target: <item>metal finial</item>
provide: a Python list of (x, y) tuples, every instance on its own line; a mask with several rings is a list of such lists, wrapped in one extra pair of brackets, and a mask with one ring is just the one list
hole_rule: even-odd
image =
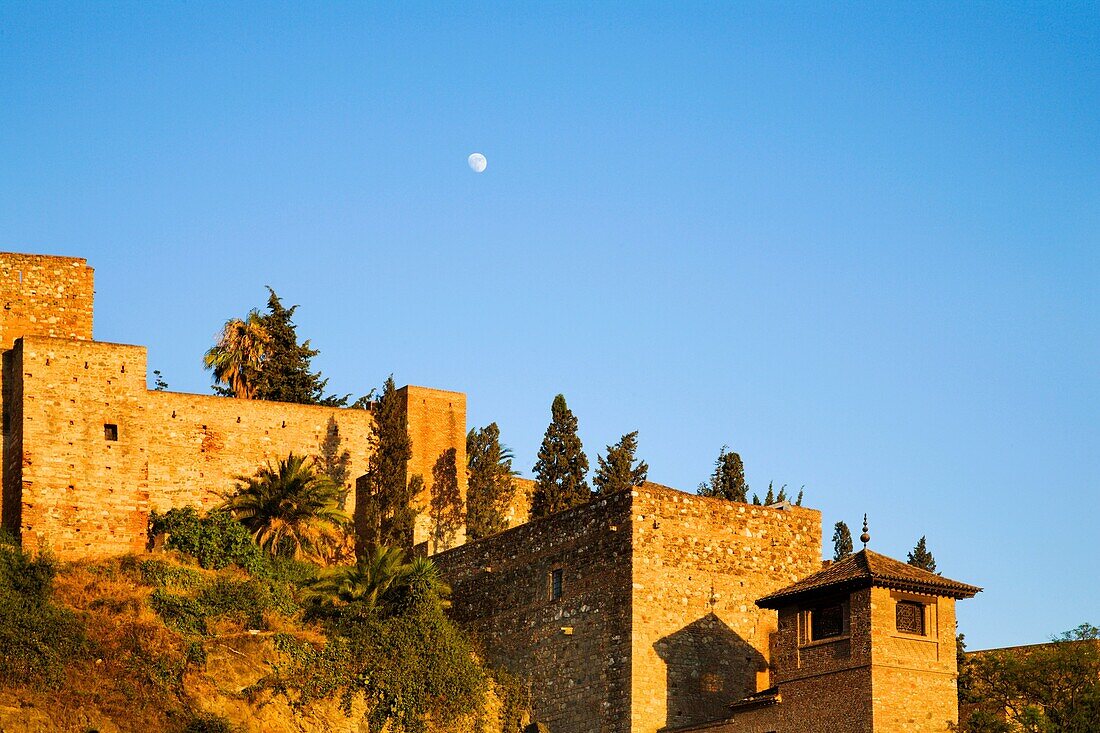
[(870, 540), (869, 529), (868, 524), (867, 515), (865, 512), (862, 533), (860, 537), (860, 541), (862, 542), (865, 550)]

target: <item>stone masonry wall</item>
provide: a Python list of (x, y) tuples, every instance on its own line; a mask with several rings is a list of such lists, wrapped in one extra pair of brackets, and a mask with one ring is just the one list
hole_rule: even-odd
[[(24, 544), (31, 548), (49, 546), (63, 558), (101, 556), (143, 549), (148, 511), (188, 505), (209, 508), (220, 502), (220, 492), (232, 490), (237, 476), (252, 474), (263, 464), (285, 458), (289, 452), (317, 454), (331, 419), (335, 419), (351, 459), (349, 477), (366, 471), (373, 416), (366, 411), (149, 391), (146, 387), (146, 356), (144, 347), (26, 336), (13, 351), (22, 399), (12, 399), (22, 410), (17, 447), (14, 439), (5, 466), (19, 465), (20, 523)], [(117, 425), (118, 441), (106, 440), (105, 425)]]
[(0, 311), (0, 349), (10, 349), (16, 338), (26, 335), (53, 336), (80, 339), (92, 339), (94, 287), (94, 272), (85, 259), (11, 253), (0, 253), (0, 300), (4, 308)]
[(56, 336), (79, 339), (92, 339), (94, 289), (94, 273), (84, 259), (0, 252), (0, 353), (3, 365), (0, 381), (0, 398), (2, 402), (2, 438), (4, 457), (3, 501), (0, 505), (0, 525), (18, 535), (20, 507), (21, 434), (9, 434), (9, 425), (22, 423), (21, 402), (12, 399), (21, 387), (10, 383), (8, 376), (12, 371), (12, 346), (16, 339), (24, 335)]
[[(410, 385), (397, 390), (405, 406), (407, 431), (412, 442), (413, 455), (408, 464), (406, 482), (419, 473), (424, 482), (424, 490), (416, 500), (421, 512), (414, 531), (414, 544), (429, 542), (432, 532), (432, 524), (428, 514), (435, 462), (450, 448), (455, 448), (459, 492), (464, 503), (467, 491), (466, 456), (466, 397), (464, 393), (439, 390)], [(465, 543), (465, 530), (464, 525), (455, 540), (456, 545)], [(438, 550), (433, 546), (428, 551), (433, 554)]]
[(665, 488), (645, 486), (633, 493), (632, 711), (631, 731), (645, 733), (719, 719), (728, 715), (728, 704), (768, 686), (768, 646), (777, 623), (776, 612), (758, 608), (754, 601), (821, 568), (821, 512), (799, 507), (778, 509), (705, 498)]
[[(871, 589), (870, 610), (873, 637), (872, 656), (872, 681), (874, 696), (874, 725), (877, 730), (895, 730), (916, 733), (945, 733), (958, 718), (957, 672), (954, 599), (900, 592), (876, 587)], [(898, 600), (917, 601), (926, 604), (925, 617), (926, 637), (896, 632), (895, 605)]]
[[(471, 628), (482, 643), (489, 662), (531, 680), (535, 716), (554, 733), (627, 733), (630, 729), (631, 514), (632, 497), (626, 491), (462, 546), (433, 558), (452, 587), (452, 611), (457, 620)], [(550, 598), (552, 571), (562, 570), (562, 595), (558, 601)]]

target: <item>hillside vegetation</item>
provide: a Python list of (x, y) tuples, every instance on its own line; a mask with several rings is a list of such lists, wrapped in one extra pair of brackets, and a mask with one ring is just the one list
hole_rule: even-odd
[(518, 733), (528, 722), (523, 686), (491, 671), (479, 661), (470, 641), (444, 614), (447, 591), (428, 560), (406, 563), (400, 551), (381, 550), (353, 567), (327, 568), (262, 553), (236, 521), (219, 512), (201, 518), (190, 510), (153, 518), (161, 531), (170, 526), (164, 550), (146, 555), (60, 565), (45, 555), (30, 557), (9, 540), (0, 539), (0, 722), (2, 731), (323, 731), (455, 732)]

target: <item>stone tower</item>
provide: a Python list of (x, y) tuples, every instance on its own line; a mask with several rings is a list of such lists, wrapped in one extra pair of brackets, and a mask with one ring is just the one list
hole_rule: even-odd
[[(768, 730), (831, 733), (871, 733), (875, 731), (907, 731), (915, 733), (945, 733), (957, 719), (955, 600), (972, 597), (982, 589), (948, 579), (865, 549), (756, 602), (759, 607), (778, 610), (779, 626), (771, 648), (772, 706), (736, 715), (722, 731), (755, 731), (764, 718), (770, 718)], [(760, 696), (748, 703), (762, 702)]]

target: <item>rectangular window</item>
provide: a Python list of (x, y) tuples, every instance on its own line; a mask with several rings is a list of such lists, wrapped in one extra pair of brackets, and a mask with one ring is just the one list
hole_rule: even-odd
[(110, 441), (118, 441), (118, 426), (115, 424), (104, 424), (104, 430), (105, 440)]
[(550, 577), (550, 601), (557, 601), (562, 597), (563, 587), (563, 570), (559, 568), (552, 571)]
[(844, 634), (843, 604), (840, 603), (816, 608), (811, 611), (811, 641), (838, 637)]
[(924, 604), (918, 602), (904, 601), (898, 601), (896, 605), (896, 630), (904, 633), (925, 636)]

